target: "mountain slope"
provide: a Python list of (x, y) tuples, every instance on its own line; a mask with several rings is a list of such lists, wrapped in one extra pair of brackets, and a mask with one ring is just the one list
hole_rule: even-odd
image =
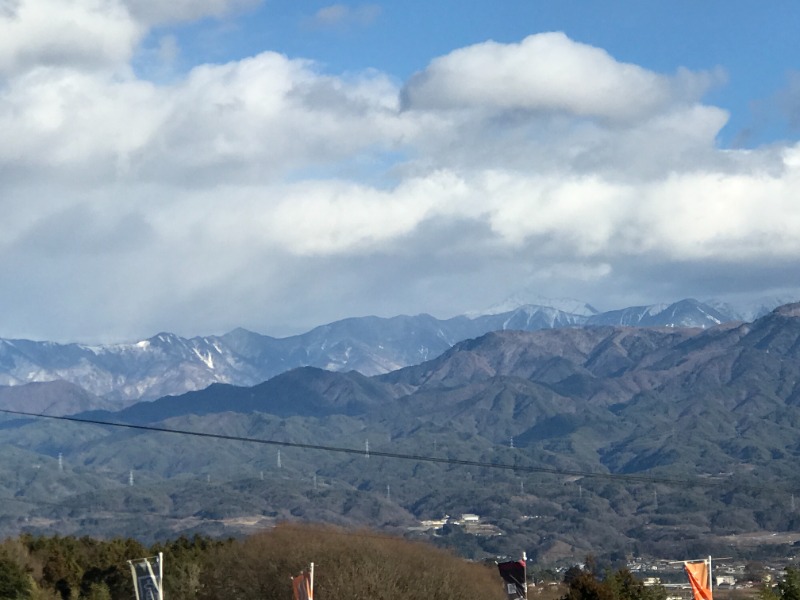
[(113, 403), (93, 395), (78, 386), (62, 380), (57, 380), (52, 382), (32, 383), (19, 386), (0, 387), (0, 407), (12, 410), (52, 415), (64, 415), (77, 413), (100, 408), (113, 409)]
[(248, 414), (256, 411), (284, 417), (291, 416), (326, 416), (334, 414), (348, 415), (359, 414), (390, 399), (391, 393), (389, 388), (356, 372), (336, 373), (312, 367), (300, 367), (252, 387), (242, 387), (223, 384), (213, 384), (204, 390), (189, 392), (179, 396), (161, 398), (153, 401), (137, 403), (118, 412), (102, 411), (86, 412), (81, 416), (140, 424), (153, 423), (180, 416), (191, 415), (200, 416), (228, 412)]
[(574, 306), (575, 313), (540, 305), (524, 305), (507, 312), (457, 317), (441, 320), (429, 315), (349, 318), (316, 328), (303, 334), (280, 339), (238, 329), (221, 336), (183, 338), (166, 332), (135, 343), (94, 346), (18, 340), (0, 340), (0, 385), (20, 385), (25, 383), (64, 380), (80, 386), (91, 394), (113, 400), (121, 407), (141, 399), (150, 399), (202, 389), (216, 382), (249, 387), (296, 367), (311, 366), (338, 371), (356, 370), (365, 375), (381, 374), (434, 358), (462, 340), (478, 337), (488, 332), (509, 330), (532, 331), (585, 326), (690, 327), (706, 328), (730, 319), (716, 309), (693, 300), (684, 300), (665, 307), (638, 307), (598, 314), (591, 307)]
[[(706, 330), (686, 329), (601, 328), (495, 332), (460, 343), (436, 359), (369, 379), (355, 372), (337, 373), (311, 368), (295, 369), (252, 388), (217, 386), (178, 397), (138, 404), (117, 414), (115, 418), (136, 422), (156, 422), (183, 415), (205, 415), (231, 411), (240, 413), (261, 412), (284, 417), (323, 417), (339, 415), (377, 422), (402, 437), (424, 421), (501, 443), (511, 437), (534, 440), (572, 435), (582, 427), (594, 427), (616, 432), (602, 452), (609, 464), (618, 464), (612, 445), (666, 428), (681, 427), (684, 433), (696, 430), (698, 420), (715, 424), (708, 428), (709, 439), (719, 442), (752, 437), (763, 430), (762, 421), (794, 420), (800, 404), (800, 306), (782, 308), (753, 323)], [(760, 441), (760, 445), (793, 454), (796, 443), (783, 436)], [(742, 458), (736, 444), (726, 443), (733, 453), (720, 464), (732, 464)]]

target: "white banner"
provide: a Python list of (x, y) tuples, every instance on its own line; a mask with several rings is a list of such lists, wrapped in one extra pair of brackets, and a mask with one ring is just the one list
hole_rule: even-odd
[(131, 569), (136, 597), (136, 600), (164, 600), (163, 589), (163, 553), (159, 553), (157, 556), (128, 561)]

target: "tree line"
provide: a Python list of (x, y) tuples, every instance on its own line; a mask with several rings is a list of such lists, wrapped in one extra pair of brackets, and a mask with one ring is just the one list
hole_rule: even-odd
[(132, 539), (99, 540), (87, 537), (23, 535), (0, 543), (0, 598), (12, 600), (102, 600), (133, 599), (135, 595), (128, 560), (164, 553), (164, 589), (167, 600), (291, 600), (291, 578), (315, 562), (315, 596), (323, 600), (404, 600), (416, 598), (428, 600), (502, 600), (504, 596), (499, 576), (493, 567), (464, 560), (447, 551), (426, 544), (388, 536), (369, 530), (346, 530), (324, 526), (284, 524), (273, 529), (241, 539), (216, 540), (204, 536), (184, 537), (147, 547)]
[[(291, 578), (315, 563), (315, 596), (321, 600), (501, 600), (506, 597), (495, 564), (468, 561), (440, 548), (368, 530), (348, 530), (327, 526), (288, 523), (241, 539), (215, 539), (198, 534), (148, 546), (130, 538), (100, 540), (89, 537), (23, 535), (0, 542), (0, 600), (118, 600), (135, 598), (128, 561), (163, 553), (165, 558), (164, 583), (166, 600), (291, 600)], [(556, 597), (560, 600), (666, 600), (666, 590), (660, 586), (646, 586), (625, 568), (602, 571), (589, 559), (584, 567), (573, 567), (566, 572)], [(800, 600), (800, 571), (789, 567), (780, 580), (762, 587), (758, 600)], [(536, 599), (535, 590), (528, 597)]]

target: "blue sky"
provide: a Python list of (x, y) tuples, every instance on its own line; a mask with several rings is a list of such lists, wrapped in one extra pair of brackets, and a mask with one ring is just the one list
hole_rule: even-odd
[(262, 0), (0, 0), (0, 136), (8, 142), (0, 147), (0, 277), (9, 284), (0, 289), (0, 336), (84, 342), (135, 340), (166, 330), (186, 336), (221, 333), (238, 326), (282, 336), (347, 316), (429, 313), (443, 317), (484, 309), (511, 296), (580, 298), (602, 309), (694, 298), (748, 302), (763, 297), (797, 298), (800, 273), (800, 125), (799, 4), (787, 1), (758, 5), (737, 1), (584, 3), (571, 1), (349, 2)]
[(336, 74), (374, 68), (403, 80), (426, 67), (430, 59), (461, 47), (489, 40), (512, 43), (537, 32), (562, 31), (575, 40), (603, 48), (620, 61), (631, 62), (662, 73), (671, 73), (681, 67), (697, 70), (721, 69), (726, 79), (707, 94), (707, 100), (730, 111), (730, 121), (720, 137), (720, 144), (750, 146), (778, 139), (795, 139), (799, 131), (787, 130), (788, 120), (776, 104), (776, 96), (787, 86), (789, 73), (798, 69), (796, 57), (800, 55), (800, 40), (791, 24), (800, 22), (800, 4), (785, 0), (758, 6), (739, 0), (652, 2), (623, 1), (611, 3), (592, 3), (569, 0), (554, 2), (522, 0), (455, 2), (427, 2), (420, 0), (336, 5), (344, 8), (340, 18), (321, 23), (315, 16), (333, 5), (328, 2), (298, 2), (278, 0), (243, 8), (223, 18), (210, 18), (153, 32), (150, 44), (166, 33), (175, 35), (183, 49), (179, 67), (186, 69), (201, 63), (237, 60), (268, 50), (317, 61), (322, 69)]

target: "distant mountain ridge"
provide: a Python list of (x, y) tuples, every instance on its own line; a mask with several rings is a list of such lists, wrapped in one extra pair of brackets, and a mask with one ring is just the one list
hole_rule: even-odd
[(184, 338), (167, 332), (135, 343), (100, 345), (70, 344), (0, 339), (0, 386), (17, 386), (35, 382), (65, 381), (79, 386), (92, 395), (114, 401), (120, 407), (142, 399), (150, 399), (202, 389), (214, 383), (252, 386), (293, 368), (312, 366), (334, 371), (354, 370), (368, 376), (385, 373), (436, 357), (460, 341), (477, 337), (491, 331), (512, 330), (532, 331), (567, 327), (617, 325), (641, 327), (680, 327), (707, 328), (736, 319), (718, 307), (689, 299), (670, 304), (636, 307), (600, 313), (586, 303), (562, 300), (553, 303), (576, 312), (535, 304), (522, 305), (508, 311), (440, 319), (424, 314), (413, 316), (348, 318), (315, 328), (303, 334), (278, 339), (239, 328), (221, 336)]
[[(587, 460), (612, 472), (638, 472), (655, 467), (683, 469), (696, 468), (708, 473), (721, 469), (748, 471), (743, 464), (770, 466), (770, 461), (798, 456), (797, 432), (800, 415), (800, 305), (785, 305), (752, 323), (734, 323), (713, 329), (604, 327), (531, 331), (497, 331), (460, 342), (435, 359), (370, 378), (355, 372), (332, 372), (312, 367), (294, 369), (253, 387), (216, 385), (197, 392), (140, 403), (104, 417), (117, 422), (154, 424), (177, 418), (205, 418), (226, 413), (248, 415), (263, 413), (283, 418), (319, 419), (334, 416), (356, 418), (392, 431), (392, 439), (411, 437), (422, 424), (467, 435), (479, 435), (498, 445), (512, 436), (520, 447), (529, 446), (547, 454), (578, 459), (565, 449), (564, 439), (596, 446)], [(680, 440), (691, 440), (691, 449)]]

